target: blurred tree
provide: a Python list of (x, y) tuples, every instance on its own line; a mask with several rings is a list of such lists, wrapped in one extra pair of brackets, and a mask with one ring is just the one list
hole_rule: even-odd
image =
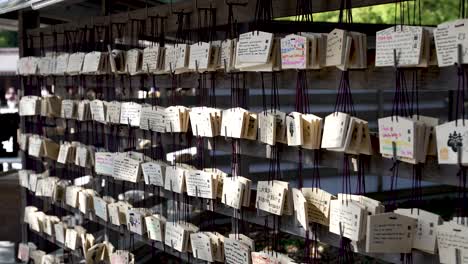
[[(452, 20), (458, 18), (458, 6), (459, 0), (420, 0), (421, 22), (424, 25), (436, 25), (446, 21)], [(395, 14), (398, 18), (397, 24), (400, 22), (400, 14), (395, 12), (395, 4), (392, 3), (366, 7), (353, 8), (353, 23), (386, 24), (395, 24)], [(326, 12), (314, 14), (313, 17), (314, 21), (319, 22), (337, 22), (338, 20), (339, 11), (332, 11), (330, 12)], [(410, 1), (408, 2), (403, 2), (409, 11), (409, 13), (405, 13), (405, 23), (408, 23), (408, 16), (411, 24), (413, 21), (413, 17), (416, 16), (416, 23), (418, 23), (418, 6), (415, 6), (415, 1)], [(295, 20), (294, 15), (293, 17), (282, 18), (279, 20)]]
[(0, 31), (0, 47), (18, 47), (18, 36), (17, 32), (13, 31)]

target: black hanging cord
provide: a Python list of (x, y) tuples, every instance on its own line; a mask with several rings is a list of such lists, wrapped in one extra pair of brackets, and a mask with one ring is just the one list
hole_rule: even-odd
[[(298, 70), (297, 73), (296, 90), (295, 107), (295, 111), (301, 113), (306, 114), (310, 114), (309, 104), (309, 100), (307, 82), (307, 72), (304, 70)], [(298, 161), (299, 184), (299, 188), (303, 188), (303, 149), (299, 145), (298, 152), (298, 157), (299, 163)]]
[(241, 6), (245, 7), (247, 4), (246, 2), (244, 3), (233, 2), (225, 1), (226, 5), (228, 5), (228, 20), (226, 26), (226, 32), (225, 39), (232, 39), (238, 37), (239, 33), (238, 25), (237, 20), (234, 15), (234, 6)]
[(216, 33), (216, 8), (214, 8), (210, 3), (210, 7), (197, 7), (198, 15), (198, 40), (201, 41), (206, 42), (213, 41), (215, 37)]
[(267, 30), (267, 28), (270, 24), (273, 18), (273, 7), (272, 0), (257, 0), (256, 5), (255, 11), (254, 26), (254, 30)]
[[(341, 112), (349, 114), (353, 116), (355, 115), (355, 111), (352, 96), (349, 78), (349, 73), (348, 68), (341, 72), (341, 76), (335, 106), (335, 112)], [(349, 25), (353, 23), (352, 14), (352, 5), (351, 0), (341, 0), (338, 21), (338, 28), (347, 29)], [(351, 181), (350, 156), (346, 152), (343, 156), (343, 164), (342, 187), (342, 193), (347, 194), (351, 194)], [(339, 259), (339, 263), (354, 263), (354, 256), (351, 247), (351, 240), (345, 237), (341, 237), (340, 244)]]
[(352, 24), (353, 23), (352, 14), (352, 5), (351, 0), (341, 0), (340, 5), (339, 16), (339, 20), (338, 22), (340, 26), (344, 27), (348, 24)]
[(306, 22), (308, 23), (313, 22), (313, 18), (312, 1), (308, 0), (297, 0), (296, 3), (296, 20), (299, 22)]
[(467, 4), (467, 0), (459, 0), (459, 18), (462, 19), (466, 18), (467, 16), (467, 12), (468, 14), (467, 9), (468, 5)]

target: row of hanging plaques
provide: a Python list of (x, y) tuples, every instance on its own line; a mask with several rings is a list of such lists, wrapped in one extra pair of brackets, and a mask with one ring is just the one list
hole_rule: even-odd
[[(24, 150), (27, 149), (30, 154), (37, 157), (45, 157), (56, 160), (63, 160), (67, 163), (74, 162), (79, 166), (93, 166), (93, 164), (107, 164), (113, 166), (107, 170), (110, 175), (117, 179), (129, 181), (137, 181), (140, 173), (140, 166), (143, 171), (142, 160), (138, 161), (139, 157), (136, 161), (132, 155), (124, 154), (114, 155), (107, 153), (99, 159), (99, 162), (93, 162), (91, 157), (97, 157), (99, 152), (92, 154), (92, 147), (88, 146), (78, 145), (71, 143), (58, 144), (48, 139), (32, 135), (21, 134), (19, 138), (20, 144)], [(281, 215), (286, 214), (291, 214), (291, 202), (286, 198), (293, 196), (293, 203), (295, 214), (299, 223), (308, 223), (305, 217), (307, 209), (305, 209), (308, 205), (306, 196), (304, 194), (304, 190), (298, 190), (290, 189), (288, 183), (277, 181), (257, 182), (257, 190), (260, 190), (256, 198), (256, 207), (261, 210), (273, 214)], [(346, 200), (350, 199), (342, 199), (338, 196), (337, 202), (329, 201), (330, 206), (329, 210), (333, 209), (332, 204), (340, 209), (336, 209), (335, 218), (330, 214), (329, 218), (330, 226), (330, 231), (339, 235), (343, 235), (355, 241), (362, 241), (364, 234), (368, 231), (362, 231), (367, 228), (362, 219), (364, 219), (366, 214), (360, 207)], [(390, 136), (400, 136), (403, 138), (413, 135), (420, 136), (421, 131), (427, 132), (433, 131), (433, 129), (427, 130), (423, 125), (418, 130), (416, 123), (421, 117), (416, 116), (412, 119), (394, 116), (382, 119), (378, 126), (389, 124), (393, 125), (387, 128), (383, 127), (380, 131), (389, 132)], [(165, 181), (164, 186), (168, 190), (176, 192), (182, 192), (191, 190), (195, 189), (195, 198), (199, 195), (197, 183), (196, 185), (188, 188), (185, 173), (180, 173), (171, 180), (171, 176), (178, 173), (169, 173), (169, 180), (170, 184), (167, 187), (167, 173), (163, 179), (161, 172), (158, 180), (156, 175), (155, 184), (156, 186), (158, 181)], [(349, 233), (343, 234), (343, 228), (344, 220), (340, 218), (348, 219), (343, 214), (343, 210), (348, 210), (348, 213), (360, 219), (359, 229), (344, 229)], [(343, 124), (350, 122), (350, 117), (343, 113), (333, 113), (334, 121), (339, 126), (347, 126)], [(235, 195), (238, 199), (233, 201), (231, 196), (224, 196), (224, 203), (229, 206), (234, 207), (238, 206), (243, 201), (245, 196)], [(464, 128), (463, 120), (454, 121), (454, 127)], [(268, 194), (279, 192), (284, 194), (279, 196), (279, 199), (274, 199)], [(369, 252), (377, 252), (383, 249), (372, 249), (372, 242), (369, 246)], [(201, 177), (202, 173), (190, 173), (186, 175), (194, 175), (196, 178)], [(73, 158), (73, 153), (82, 153), (86, 153), (84, 157), (80, 154)], [(401, 219), (393, 215), (390, 215), (387, 219)], [(130, 178), (128, 173), (131, 169), (129, 168), (135, 168)], [(211, 188), (209, 187), (218, 186), (218, 184), (210, 184), (204, 187)], [(161, 166), (155, 165), (156, 171), (162, 170)], [(406, 145), (395, 140), (399, 147)], [(184, 170), (185, 164), (176, 168)], [(213, 189), (209, 189), (208, 193), (214, 194)], [(342, 129), (336, 129), (337, 125), (333, 125), (334, 131)], [(150, 177), (149, 175), (144, 179), (149, 181)], [(400, 241), (397, 245), (401, 246), (404, 244)], [(46, 109), (56, 109), (53, 107), (46, 107)], [(304, 228), (307, 228), (308, 224), (303, 224)], [(460, 229), (454, 228), (453, 233)], [(39, 105), (49, 105), (41, 102)], [(429, 137), (429, 140), (432, 136), (425, 136), (421, 138)], [(425, 138), (422, 142), (429, 142)], [(408, 130), (406, 126), (413, 127)], [(325, 120), (325, 127), (328, 120)], [(116, 159), (118, 166), (115, 166)], [(54, 143), (56, 147), (51, 147)], [(105, 157), (109, 157), (106, 162)], [(323, 193), (316, 190), (317, 193)], [(223, 201), (223, 195), (220, 200)], [(112, 159), (112, 163), (108, 161)], [(240, 177), (232, 177), (235, 179)], [(45, 189), (41, 187), (39, 190)], [(345, 208), (342, 204), (346, 204)], [(415, 142), (414, 137), (412, 142)], [(184, 180), (186, 185), (183, 185)], [(291, 194), (287, 195), (288, 191)], [(332, 222), (332, 219), (337, 219)], [(45, 115), (47, 116), (47, 110)], [(386, 216), (380, 216), (385, 218)], [(402, 250), (400, 247), (398, 250)], [(387, 245), (385, 248), (388, 249)]]
[(17, 71), (19, 75), (64, 75), (118, 73), (124, 73), (133, 75), (143, 73), (163, 74), (196, 71), (200, 72), (221, 70), (230, 71), (275, 71), (283, 69), (317, 69), (333, 66), (355, 68), (365, 68), (367, 64), (366, 50), (367, 50), (366, 38), (364, 34), (336, 29), (329, 34), (313, 33), (304, 33), (289, 35), (283, 38), (276, 37), (271, 33), (258, 31), (241, 34), (238, 39), (208, 42), (199, 42), (192, 44), (178, 44), (161, 47), (155, 44), (142, 50), (134, 49), (126, 51), (109, 49), (109, 52), (92, 52), (88, 53), (78, 52), (70, 54), (66, 53), (51, 53), (44, 57), (24, 57), (19, 60)]
[[(368, 122), (345, 113), (339, 112), (332, 113), (323, 118), (312, 114), (293, 112), (287, 114), (278, 110), (268, 110), (256, 113), (241, 108), (221, 109), (209, 107), (192, 107), (178, 106), (164, 107), (128, 102), (93, 100), (64, 100), (55, 96), (40, 97), (34, 96), (21, 97), (19, 108), (20, 116), (42, 116), (82, 121), (93, 121), (105, 124), (117, 124), (162, 133), (191, 133), (195, 136), (211, 138), (216, 137), (240, 138), (250, 140), (257, 140), (270, 146), (278, 143), (310, 149), (323, 149), (351, 154), (372, 154), (371, 136), (369, 131)], [(426, 162), (427, 156), (438, 156), (439, 164), (458, 164), (460, 157), (463, 164), (468, 164), (468, 155), (463, 147), (468, 128), (463, 120), (454, 121), (439, 125), (439, 119), (415, 114), (411, 118), (399, 116), (384, 117), (378, 120), (379, 151), (385, 158), (395, 158), (413, 164)]]
[[(452, 263), (453, 258), (466, 257), (464, 246), (468, 241), (468, 228), (457, 219), (444, 223), (438, 215), (418, 209), (400, 209), (386, 213), (383, 204), (367, 197), (358, 195), (340, 194), (336, 196), (317, 188), (308, 188), (298, 189), (289, 187), (288, 182), (276, 181), (257, 181), (257, 196), (255, 200), (255, 206), (261, 214), (288, 215), (295, 218), (299, 225), (308, 231), (311, 223), (317, 223), (328, 227), (330, 232), (347, 238), (355, 242), (364, 243), (366, 252), (373, 253), (409, 253), (413, 248), (432, 254), (439, 253), (441, 263)], [(188, 243), (196, 243), (195, 248), (200, 250), (194, 251), (194, 244), (190, 246), (195, 257), (208, 261), (217, 260), (215, 250), (203, 253), (198, 240), (203, 238), (212, 240), (214, 234), (199, 234), (196, 226), (183, 222), (167, 222), (163, 216), (155, 214), (145, 208), (134, 208), (127, 202), (113, 200), (111, 197), (101, 197), (92, 189), (87, 189), (94, 184), (91, 178), (87, 175), (86, 180), (76, 179), (73, 186), (68, 182), (48, 175), (47, 171), (39, 174), (31, 171), (20, 171), (20, 184), (38, 196), (49, 197), (56, 203), (63, 203), (77, 209), (86, 215), (91, 212), (102, 220), (118, 226), (126, 225), (129, 231), (146, 236), (152, 240), (159, 241), (181, 252), (189, 251)], [(208, 193), (202, 183), (204, 178), (190, 179), (190, 170), (197, 171), (181, 164), (175, 167), (185, 172), (181, 174), (186, 183), (185, 192), (190, 196), (196, 197)], [(232, 207), (229, 201), (232, 197), (227, 198), (224, 189), (234, 190), (237, 185), (233, 182), (243, 177), (231, 177), (224, 175), (222, 197), (213, 199)], [(47, 225), (42, 213), (36, 213), (27, 220), (33, 230), (43, 232)], [(194, 183), (200, 187), (200, 192), (195, 194), (189, 185)], [(240, 204), (242, 198), (235, 192)], [(226, 263), (252, 263), (250, 262), (230, 262)], [(169, 180), (166, 170), (165, 181)], [(183, 241), (178, 241), (179, 237), (184, 237)], [(201, 176), (200, 172), (191, 175)], [(174, 167), (166, 165), (166, 169)]]
[[(19, 116), (41, 116), (82, 121), (94, 121), (105, 124), (119, 124), (162, 133), (185, 133), (190, 131), (195, 136), (211, 138), (218, 136), (256, 140), (269, 145), (279, 143), (311, 149), (325, 148), (334, 151), (346, 152), (352, 154), (365, 154), (370, 155), (372, 151), (369, 130), (367, 121), (353, 117), (348, 114), (338, 112), (327, 115), (324, 123), (322, 118), (312, 114), (293, 112), (287, 114), (278, 110), (268, 110), (257, 113), (252, 112), (242, 108), (221, 109), (208, 107), (194, 107), (176, 106), (164, 107), (128, 102), (93, 100), (63, 100), (55, 96), (40, 97), (36, 96), (26, 96), (21, 98), (19, 106)], [(323, 128), (325, 132), (322, 139), (322, 132)]]
[[(221, 171), (214, 169), (205, 169), (201, 171), (184, 164), (175, 166), (159, 161), (152, 161), (140, 153), (120, 153), (98, 152), (93, 153), (87, 155), (95, 157), (95, 161), (86, 166), (93, 166), (97, 174), (115, 177), (114, 179), (137, 183), (144, 180), (145, 184), (163, 187), (167, 190), (178, 193), (186, 193), (190, 196), (211, 199), (219, 199), (228, 206), (239, 209), (250, 204), (250, 180), (243, 177), (229, 177)], [(357, 216), (361, 221), (366, 214), (363, 208), (374, 214), (383, 212), (384, 208), (379, 202), (362, 196), (349, 195), (343, 196), (338, 195), (338, 199), (323, 190), (304, 188), (300, 190), (289, 187), (288, 182), (274, 181), (259, 181), (257, 185), (257, 196), (255, 200), (255, 206), (262, 211), (277, 215), (293, 215), (293, 210), (298, 221), (305, 229), (309, 229), (309, 223), (314, 222), (331, 226), (329, 231), (340, 234), (340, 218), (349, 219), (340, 211), (350, 209), (349, 213)], [(28, 174), (20, 174), (21, 185), (27, 187), (37, 195), (53, 197), (56, 189), (62, 187), (58, 184), (58, 179), (32, 173)], [(58, 191), (58, 193), (67, 193), (71, 200), (68, 204), (85, 212), (89, 209), (88, 202), (84, 202), (85, 207), (80, 207), (79, 199), (82, 188), (67, 187), (65, 191)], [(60, 148), (59, 163), (69, 160), (74, 161), (73, 157), (77, 152), (70, 144), (64, 143)], [(365, 231), (365, 223), (358, 229), (348, 228), (347, 237), (355, 241), (361, 240)], [(349, 199), (362, 203), (365, 207), (353, 205)], [(271, 194), (281, 194), (278, 196), (271, 197)], [(91, 151), (92, 147), (87, 146), (88, 151)], [(335, 214), (331, 213), (337, 207)], [(90, 197), (83, 194), (83, 197)]]
[[(142, 50), (134, 49), (126, 51), (110, 49), (106, 52), (51, 53), (44, 57), (24, 57), (19, 60), (17, 69), (18, 75), (64, 75), (118, 73), (136, 74), (143, 73), (163, 74), (196, 71), (200, 72), (221, 70), (230, 71), (275, 71), (283, 69), (317, 69), (334, 66), (343, 69), (367, 69), (367, 38), (365, 34), (336, 29), (328, 34), (318, 33), (298, 33), (280, 38), (271, 33), (258, 31), (241, 34), (238, 39), (208, 42), (199, 42), (192, 44), (178, 44), (161, 47), (155, 44)], [(435, 28), (416, 26), (396, 26), (376, 32), (376, 67), (396, 66), (401, 67), (426, 67), (430, 65), (448, 66), (467, 61), (465, 51), (468, 47), (465, 39), (460, 36), (468, 32), (466, 20), (456, 20), (441, 24)], [(459, 54), (463, 54), (459, 63)]]
[[(271, 251), (255, 251), (255, 241), (243, 234), (233, 233), (225, 236), (217, 232), (205, 231), (199, 231), (198, 227), (190, 223), (179, 221), (172, 222), (157, 214), (152, 214), (150, 210), (141, 208), (128, 208), (128, 215), (122, 214), (122, 218), (128, 217), (127, 229), (131, 232), (137, 231), (136, 226), (141, 226), (145, 228), (143, 232), (150, 240), (162, 242), (166, 246), (171, 247), (180, 252), (187, 252), (197, 259), (209, 262), (218, 262), (232, 264), (258, 264), (266, 262), (292, 264), (296, 263), (286, 255)], [(55, 216), (48, 215), (29, 205), (25, 210), (25, 220), (30, 229), (53, 238), (70, 250), (74, 251), (78, 250), (82, 252), (87, 264), (101, 263), (120, 264), (135, 264), (135, 256), (127, 250), (117, 250), (110, 241), (98, 242), (92, 234), (79, 225), (71, 224), (69, 215), (62, 221)], [(39, 251), (33, 243), (19, 243), (18, 258), (25, 263), (31, 260), (40, 260), (36, 263), (53, 264), (63, 263), (61, 256), (49, 255), (42, 251)], [(121, 209), (126, 208), (122, 205)]]

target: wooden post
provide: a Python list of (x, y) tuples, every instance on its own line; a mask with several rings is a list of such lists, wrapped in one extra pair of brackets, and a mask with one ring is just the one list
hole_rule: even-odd
[[(34, 49), (32, 48), (28, 48), (28, 41), (27, 30), (39, 27), (39, 13), (36, 11), (19, 11), (18, 18), (18, 32), (19, 56), (22, 57), (26, 56), (33, 55)], [(22, 210), (21, 217), (21, 235), (23, 243), (28, 241), (28, 225), (24, 223), (24, 209), (27, 205), (27, 194), (25, 189), (21, 187), (21, 206)], [(22, 168), (26, 168), (26, 154), (22, 151), (18, 151), (22, 162)], [(20, 124), (20, 129), (24, 132), (25, 124), (24, 119), (21, 119)], [(23, 82), (20, 82), (21, 89), (24, 93), (24, 86)]]
[(101, 15), (103, 16), (107, 16), (111, 14), (111, 1), (109, 0), (101, 0)]
[(30, 29), (38, 28), (40, 24), (40, 19), (38, 11), (28, 11), (20, 10), (18, 16), (18, 21), (19, 53), (20, 57), (34, 55), (34, 49), (31, 47), (28, 48), (28, 43), (29, 39), (27, 34), (27, 30)]

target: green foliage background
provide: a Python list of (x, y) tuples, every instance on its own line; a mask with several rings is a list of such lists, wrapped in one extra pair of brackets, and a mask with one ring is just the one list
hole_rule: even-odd
[(18, 36), (17, 32), (11, 31), (0, 31), (0, 48), (7, 47), (18, 47)]
[[(424, 25), (436, 25), (446, 21), (455, 19), (459, 16), (458, 6), (459, 0), (420, 0), (421, 14), (421, 23)], [(373, 6), (357, 8), (353, 8), (353, 23), (359, 23), (384, 24), (395, 24), (395, 4), (391, 3), (392, 4), (385, 4)], [(313, 17), (314, 21), (319, 22), (337, 22), (338, 20), (339, 11), (333, 11), (331, 12), (326, 12), (314, 14)], [(413, 21), (413, 13), (415, 2), (411, 1), (404, 4), (409, 7), (410, 13), (410, 20)], [(280, 18), (279, 20), (295, 20), (295, 17)], [(418, 17), (418, 8), (416, 5), (416, 17)], [(398, 20), (401, 14), (397, 13)], [(405, 14), (406, 19), (405, 24), (407, 21), (407, 14)]]

